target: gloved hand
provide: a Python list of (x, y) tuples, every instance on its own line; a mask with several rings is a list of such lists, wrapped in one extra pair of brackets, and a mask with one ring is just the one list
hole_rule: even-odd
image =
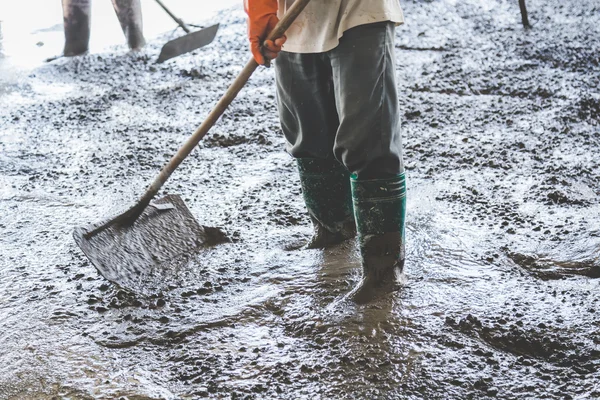
[(278, 38), (273, 41), (265, 39), (270, 31), (275, 27), (278, 22), (277, 14), (278, 4), (277, 0), (244, 0), (244, 8), (249, 17), (248, 28), (248, 35), (250, 43), (250, 48), (254, 58), (258, 64), (265, 65), (265, 57), (269, 60), (276, 58), (286, 40), (285, 36)]

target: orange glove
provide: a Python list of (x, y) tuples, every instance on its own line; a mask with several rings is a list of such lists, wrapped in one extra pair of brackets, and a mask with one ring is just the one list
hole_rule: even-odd
[(265, 39), (269, 33), (276, 25), (279, 21), (277, 17), (278, 4), (277, 0), (244, 0), (244, 8), (249, 17), (248, 28), (248, 35), (250, 43), (250, 48), (254, 58), (258, 64), (264, 65), (266, 61), (265, 58), (269, 60), (276, 58), (286, 40), (285, 36), (278, 38), (273, 41)]

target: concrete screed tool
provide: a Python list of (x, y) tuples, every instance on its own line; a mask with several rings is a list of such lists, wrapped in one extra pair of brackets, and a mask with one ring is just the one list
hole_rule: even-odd
[[(215, 123), (244, 86), (259, 65), (252, 57), (204, 121), (163, 168), (134, 206), (110, 220), (85, 227), (76, 228), (73, 234), (76, 243), (104, 277), (115, 283), (130, 282), (154, 267), (183, 255), (191, 253), (204, 245), (209, 245), (224, 239), (218, 228), (207, 228), (199, 225), (179, 195), (168, 195), (154, 202), (153, 199), (173, 172), (189, 154)], [(309, 2), (311, 0), (296, 0), (268, 37), (269, 41), (281, 37)]]
[(186, 33), (186, 35), (170, 41), (163, 46), (157, 62), (160, 63), (183, 54), (190, 52), (207, 45), (213, 41), (219, 28), (219, 24), (204, 28), (193, 33), (186, 24), (179, 18), (172, 13), (164, 4), (161, 0), (155, 0), (159, 5)]

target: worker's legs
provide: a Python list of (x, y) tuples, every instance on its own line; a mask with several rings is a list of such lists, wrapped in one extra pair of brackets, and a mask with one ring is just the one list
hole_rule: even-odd
[(334, 159), (298, 158), (297, 161), (303, 195), (307, 209), (313, 223), (314, 235), (305, 247), (310, 248), (323, 248), (355, 236), (356, 231), (353, 213), (351, 192), (349, 179), (350, 175), (346, 168)]
[(89, 49), (90, 29), (91, 5), (91, 0), (62, 0), (65, 43), (63, 54), (66, 56), (74, 56), (85, 53)]
[(336, 48), (327, 53), (331, 61), (337, 111), (340, 122), (335, 139), (334, 152), (336, 156), (350, 171), (361, 179), (395, 176), (403, 172), (401, 136), (395, 69), (394, 40), (395, 30), (394, 23), (384, 22), (359, 26), (345, 32)]
[(352, 187), (353, 203), (363, 267), (363, 280), (353, 293), (354, 299), (362, 303), (393, 289), (397, 283), (397, 277), (403, 270), (405, 254), (404, 234), (406, 190), (401, 148), (401, 138), (395, 70), (394, 41), (394, 23), (378, 23), (357, 27), (345, 32), (338, 47), (328, 53), (331, 60), (336, 102), (340, 123), (335, 139), (334, 153), (352, 173)]
[(142, 48), (145, 44), (145, 40), (143, 34), (143, 27), (142, 14), (140, 0), (112, 0), (113, 6), (127, 41), (130, 48), (134, 50)]
[(276, 67), (278, 106), (282, 128), (287, 141), (287, 150), (297, 161), (303, 195), (316, 233), (306, 247), (313, 248), (324, 247), (341, 241), (354, 235), (354, 223), (348, 170), (333, 157), (333, 144), (339, 123), (335, 104), (331, 68), (324, 54), (298, 54), (281, 52), (275, 63)]
[(283, 132), (287, 141), (287, 150), (294, 158), (306, 158), (329, 159), (333, 158), (333, 148), (335, 137), (339, 124), (335, 101), (331, 67), (326, 57), (322, 54), (299, 54), (282, 51), (275, 62), (277, 89), (277, 98), (281, 124)]
[(359, 239), (359, 246), (362, 258), (363, 276), (361, 283), (354, 291), (352, 297), (359, 302), (366, 302), (380, 295), (390, 292), (396, 288), (399, 277), (403, 270), (405, 261), (405, 225), (406, 203), (406, 185), (404, 173), (393, 177), (374, 179), (358, 179), (354, 174), (351, 179), (354, 212)]

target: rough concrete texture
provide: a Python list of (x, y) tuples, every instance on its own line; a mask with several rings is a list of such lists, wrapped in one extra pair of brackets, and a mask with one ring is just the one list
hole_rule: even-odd
[(26, 80), (1, 87), (0, 101), (0, 399), (68, 397), (74, 399), (298, 398), (507, 399), (600, 398), (599, 252), (600, 46), (600, 8), (596, 0), (564, 3), (556, 0), (528, 0), (532, 30), (522, 29), (517, 0), (404, 1), (407, 23), (397, 30), (398, 69), (408, 178), (408, 207), (406, 283), (400, 291), (373, 305), (355, 306), (344, 297), (358, 280), (360, 268), (354, 241), (329, 250), (284, 251), (288, 244), (311, 235), (310, 221), (303, 206), (294, 162), (285, 154), (275, 106), (272, 70), (261, 69), (206, 139), (173, 176), (164, 192), (179, 193), (201, 225), (224, 227), (232, 242), (208, 248), (184, 261), (154, 272), (153, 278), (135, 287), (119, 287), (99, 276), (70, 238), (73, 228), (111, 216), (131, 204), (162, 165), (203, 118), (248, 58), (243, 11), (239, 9), (219, 15), (222, 28), (213, 45), (160, 66), (153, 63), (162, 43), (153, 42), (141, 53), (125, 54), (124, 46), (112, 52), (55, 61), (35, 70)]

